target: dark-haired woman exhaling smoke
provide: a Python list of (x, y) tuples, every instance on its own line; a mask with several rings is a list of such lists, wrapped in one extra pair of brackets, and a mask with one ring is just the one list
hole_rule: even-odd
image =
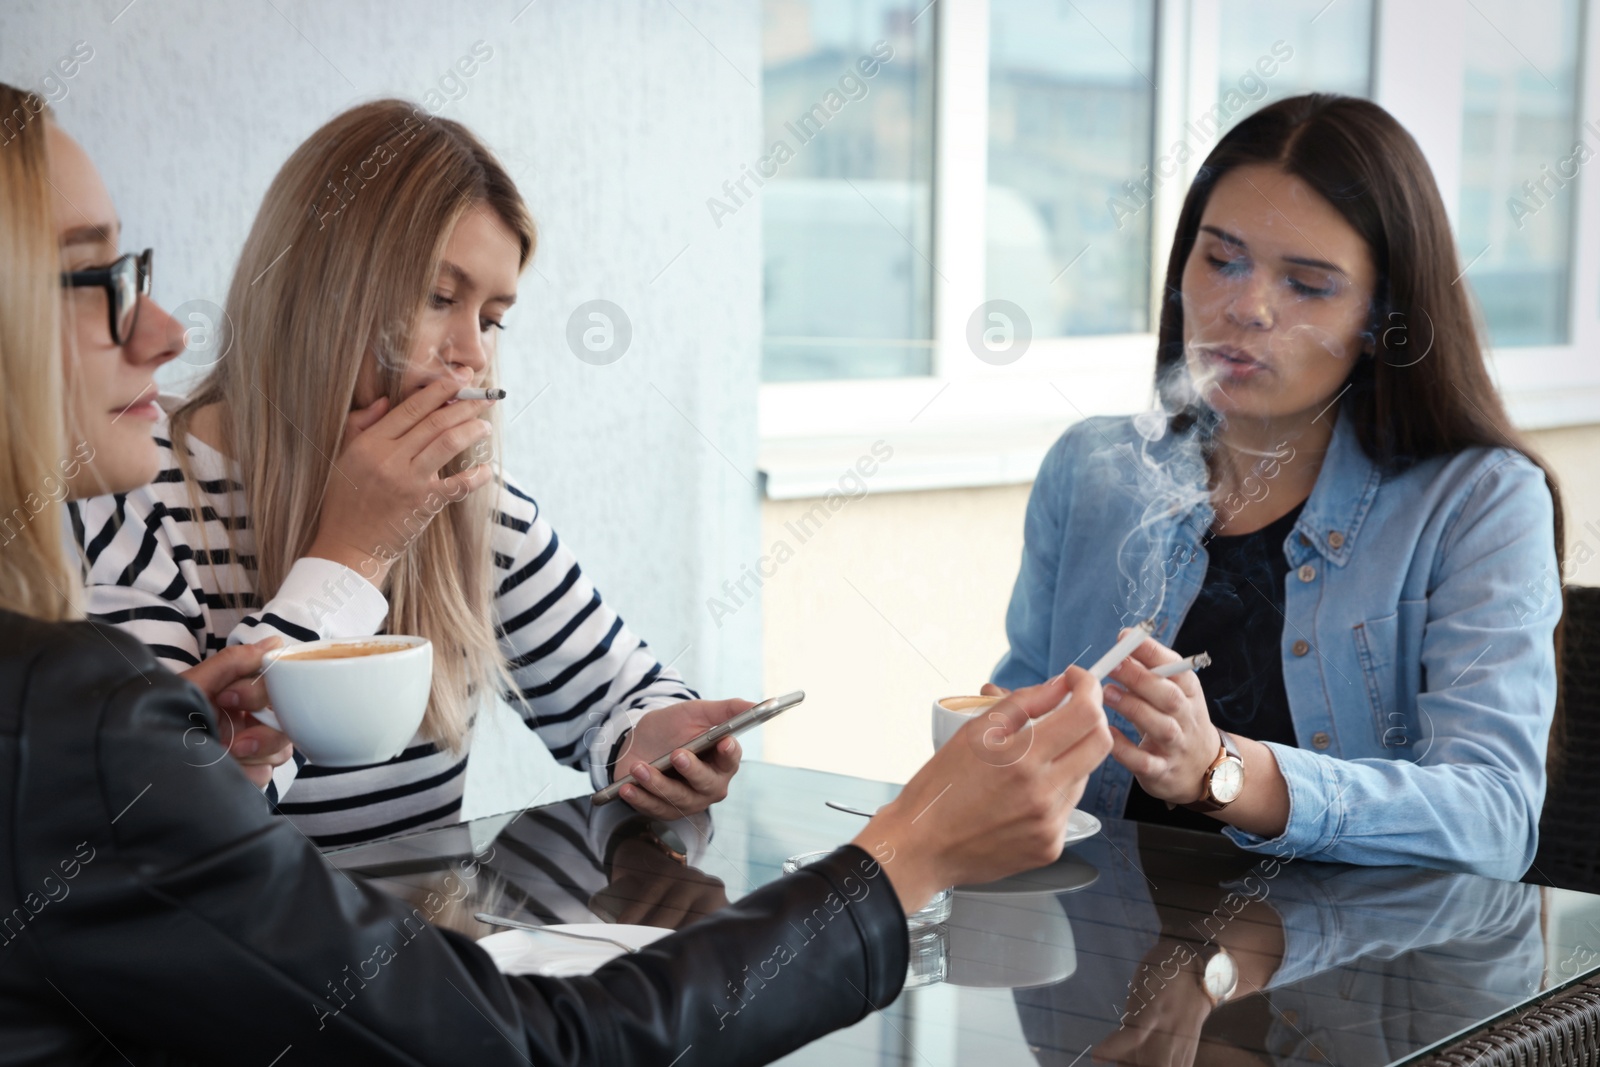
[[(993, 687), (1017, 687), (1050, 676), (1120, 625), (1154, 615), (1157, 634), (1112, 676), (1113, 756), (1089, 781), (1084, 805), (1096, 813), (1221, 829), (1246, 848), (1362, 864), (1415, 863), (1518, 879), (1534, 855), (1555, 700), (1555, 630), (1559, 617), (1560, 504), (1555, 482), (1513, 430), (1491, 380), (1442, 200), (1418, 145), (1387, 111), (1365, 100), (1311, 94), (1272, 104), (1241, 122), (1212, 151), (1186, 198), (1168, 266), (1158, 348), (1159, 417), (1091, 419), (1067, 431), (1044, 460), (1027, 509), (1024, 556), (1007, 616), (1009, 649), (994, 672)], [(1147, 668), (1205, 650), (1214, 662), (1203, 674), (1156, 679)]]

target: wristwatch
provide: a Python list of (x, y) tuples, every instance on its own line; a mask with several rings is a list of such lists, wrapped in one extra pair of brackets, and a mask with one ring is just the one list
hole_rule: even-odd
[(1219, 751), (1216, 758), (1203, 775), (1202, 782), (1203, 791), (1200, 800), (1184, 806), (1199, 812), (1213, 812), (1224, 808), (1236, 800), (1242, 791), (1245, 779), (1244, 763), (1235, 741), (1230, 735), (1219, 729)]
[(1200, 979), (1202, 989), (1214, 1008), (1224, 1003), (1236, 992), (1239, 982), (1239, 970), (1236, 962), (1226, 950), (1218, 946), (1208, 955), (1204, 955)]

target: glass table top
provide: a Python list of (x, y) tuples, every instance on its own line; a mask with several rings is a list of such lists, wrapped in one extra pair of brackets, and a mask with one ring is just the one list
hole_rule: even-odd
[[(789, 1056), (784, 1064), (1069, 1065), (1098, 1061), (1214, 1064), (1399, 1064), (1600, 967), (1600, 897), (1418, 868), (1358, 868), (1246, 853), (1218, 835), (1106, 819), (1098, 833), (1069, 847), (1056, 864), (988, 886), (957, 888), (948, 920), (913, 936), (909, 986), (892, 1005)], [(330, 853), (333, 864), (411, 902), (428, 920), (478, 938), (499, 931), (473, 918), (480, 911), (537, 924), (610, 922), (680, 928), (779, 877), (786, 857), (847, 842), (865, 825), (861, 817), (828, 807), (827, 800), (869, 812), (896, 794), (896, 786), (748, 760), (712, 818), (674, 822), (663, 840), (638, 834), (625, 804), (594, 809), (584, 797)], [(717, 1010), (737, 1011), (741, 994), (731, 989)]]

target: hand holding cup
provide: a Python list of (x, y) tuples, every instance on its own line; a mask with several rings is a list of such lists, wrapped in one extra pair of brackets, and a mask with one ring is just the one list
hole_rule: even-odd
[(216, 715), (219, 739), (228, 754), (234, 758), (247, 778), (259, 788), (265, 788), (275, 768), (291, 758), (294, 746), (285, 734), (255, 719), (251, 713), (265, 708), (267, 697), (260, 675), (264, 657), (281, 645), (281, 638), (271, 637), (253, 644), (230, 646), (180, 674), (207, 697)]

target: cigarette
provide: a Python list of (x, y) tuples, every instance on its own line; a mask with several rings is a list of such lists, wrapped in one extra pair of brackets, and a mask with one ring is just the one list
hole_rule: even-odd
[(507, 390), (498, 388), (493, 389), (473, 388), (461, 389), (453, 399), (460, 400), (501, 400), (506, 398)]
[[(1097, 681), (1102, 681), (1148, 637), (1154, 632), (1154, 623), (1150, 620), (1144, 620), (1139, 623), (1088, 669)], [(1072, 695), (1070, 691), (1066, 696), (1051, 712), (1058, 711), (1071, 700)]]
[(1211, 659), (1208, 653), (1203, 652), (1173, 663), (1160, 666), (1152, 669), (1150, 673), (1156, 677), (1169, 678), (1188, 671), (1196, 671), (1211, 664)]
[(1138, 624), (1109, 651), (1093, 664), (1089, 670), (1096, 680), (1102, 681), (1148, 637), (1154, 632), (1154, 625), (1149, 619)]

